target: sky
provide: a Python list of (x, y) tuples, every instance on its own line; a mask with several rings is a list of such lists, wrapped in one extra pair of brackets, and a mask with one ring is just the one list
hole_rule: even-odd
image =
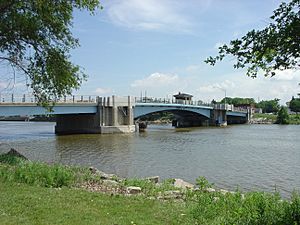
[[(86, 11), (75, 11), (72, 31), (75, 37), (79, 38), (81, 46), (71, 52), (73, 62), (80, 65), (88, 75), (88, 79), (75, 94), (108, 96), (112, 95), (125, 96), (130, 95), (138, 97), (145, 94), (150, 97), (169, 98), (180, 91), (194, 95), (195, 100), (209, 102), (213, 99), (220, 100), (225, 96), (225, 90), (228, 97), (246, 97), (253, 98), (257, 101), (278, 98), (284, 103), (300, 92), (300, 71), (281, 71), (273, 78), (260, 75), (255, 79), (246, 76), (245, 70), (233, 68), (234, 58), (230, 57), (214, 66), (207, 65), (203, 62), (207, 57), (216, 55), (219, 46), (240, 37), (250, 30), (262, 28), (269, 24), (273, 10), (280, 4), (281, 0), (185, 0), (102, 0), (103, 9), (92, 16)], [(4, 82), (0, 83), (0, 89), (5, 87)], [(15, 84), (16, 88), (23, 85)]]

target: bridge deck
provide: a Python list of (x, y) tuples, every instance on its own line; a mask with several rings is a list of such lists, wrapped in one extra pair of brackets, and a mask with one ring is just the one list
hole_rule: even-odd
[[(49, 111), (43, 107), (39, 106), (35, 103), (25, 102), (0, 102), (0, 116), (15, 116), (22, 115), (20, 116), (29, 115), (61, 114), (93, 114), (97, 112), (97, 107), (98, 103), (94, 102), (84, 101), (77, 100), (76, 102), (57, 102), (53, 108), (53, 111)], [(192, 111), (203, 115), (209, 118), (210, 114), (210, 111), (215, 109), (216, 107), (211, 105), (203, 104), (181, 104), (169, 102), (136, 102), (134, 111), (135, 117), (159, 111), (176, 110), (183, 110)], [(229, 109), (226, 105), (227, 115), (234, 116), (240, 116), (245, 117), (248, 113), (244, 111), (235, 110), (233, 107)], [(217, 109), (221, 110), (225, 110), (225, 108), (217, 108)]]
[(23, 116), (36, 115), (57, 114), (85, 114), (96, 113), (97, 111), (97, 104), (95, 103), (75, 103), (71, 104), (65, 103), (58, 103), (53, 107), (53, 111), (50, 111), (45, 108), (34, 103), (1, 103), (0, 106), (0, 116)]

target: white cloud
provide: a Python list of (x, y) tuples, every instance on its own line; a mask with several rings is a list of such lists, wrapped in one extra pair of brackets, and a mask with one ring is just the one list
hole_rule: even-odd
[(133, 87), (145, 88), (154, 87), (166, 87), (172, 85), (174, 85), (178, 83), (179, 79), (178, 75), (165, 74), (161, 73), (154, 73), (145, 78), (140, 80), (136, 80), (130, 85)]
[(292, 96), (296, 96), (300, 91), (300, 71), (298, 72), (283, 71), (272, 78), (268, 77), (260, 76), (254, 79), (246, 76), (244, 72), (238, 72), (223, 74), (217, 77), (212, 77), (204, 71), (205, 72), (199, 72), (198, 75), (187, 75), (183, 76), (164, 73), (154, 73), (142, 79), (136, 80), (131, 83), (132, 91), (138, 95), (142, 91), (147, 91), (148, 96), (163, 97), (167, 95), (178, 93), (179, 91), (191, 94), (194, 96), (194, 100), (202, 100), (205, 102), (209, 102), (213, 99), (220, 100), (225, 97), (225, 89), (227, 97), (232, 97), (253, 98), (257, 101), (262, 100), (267, 100), (277, 98), (281, 99), (280, 103), (284, 105), (286, 102), (290, 100)]
[(288, 69), (290, 70), (276, 71), (276, 75), (271, 79), (275, 80), (290, 81), (294, 80), (294, 81), (298, 80), (299, 82), (300, 78), (300, 71), (298, 70), (294, 70)]
[(168, 31), (174, 31), (182, 33), (185, 32), (189, 32), (192, 25), (188, 16), (183, 14), (181, 8), (180, 2), (175, 2), (171, 0), (129, 0), (123, 1), (120, 0), (111, 2), (107, 7), (108, 17), (114, 24), (122, 26), (133, 29), (141, 30)]
[(197, 88), (195, 92), (197, 93), (195, 96), (202, 100), (206, 102), (210, 102), (213, 99), (220, 99), (224, 98), (225, 94), (229, 91), (235, 89), (236, 85), (233, 81), (228, 80), (224, 80), (226, 81), (214, 83), (206, 85), (201, 86), (198, 88)]
[(225, 77), (227, 78), (224, 82), (213, 82), (199, 87), (194, 91), (198, 93), (194, 95), (206, 101), (210, 101), (213, 99), (219, 100), (224, 98), (225, 93), (225, 89), (227, 97), (240, 97), (247, 98), (245, 97), (254, 98), (256, 101), (261, 100), (267, 100), (277, 98), (281, 99), (280, 103), (283, 104), (290, 100), (293, 95), (295, 96), (300, 91), (300, 87), (298, 84), (300, 81), (300, 76), (294, 75), (293, 76), (288, 72), (286, 77), (281, 77), (275, 78), (277, 75), (273, 78), (260, 76), (254, 79), (248, 77), (239, 73), (224, 75), (221, 79)]
[(102, 95), (112, 93), (112, 89), (108, 88), (98, 88), (95, 90), (95, 94), (100, 95)]

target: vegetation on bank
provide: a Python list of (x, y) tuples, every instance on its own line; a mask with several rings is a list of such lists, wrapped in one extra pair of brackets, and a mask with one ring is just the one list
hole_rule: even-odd
[(281, 106), (279, 111), (278, 112), (276, 120), (277, 125), (278, 124), (289, 124), (289, 115), (286, 107)]
[[(120, 189), (130, 186), (137, 186), (141, 188), (141, 193), (129, 195), (122, 192), (110, 192), (100, 193), (103, 189), (93, 192), (81, 184), (102, 184), (107, 180), (103, 180), (102, 175), (89, 169), (33, 162), (9, 155), (0, 155), (0, 199), (1, 203), (0, 214), (0, 221), (5, 224), (205, 224), (257, 224), (261, 225), (278, 224), (300, 224), (300, 198), (298, 194), (294, 193), (290, 200), (283, 200), (278, 193), (251, 192), (243, 194), (239, 192), (218, 191), (211, 188), (211, 184), (203, 177), (196, 180), (197, 189), (187, 189), (174, 187), (172, 178), (158, 184), (146, 179), (121, 179), (115, 176), (111, 177), (110, 185), (118, 185)], [(162, 198), (163, 193), (178, 193), (176, 198)]]
[(162, 112), (158, 112), (147, 115), (144, 116), (140, 118), (141, 121), (145, 121), (153, 123), (157, 122), (162, 123), (170, 123), (175, 119), (174, 114), (169, 112), (164, 112), (164, 111)]
[[(289, 103), (289, 108), (290, 106), (291, 111), (299, 113), (300, 111), (300, 98), (296, 98), (292, 97), (292, 99)], [(300, 94), (299, 95), (300, 97)]]
[[(300, 123), (300, 114), (287, 114), (287, 112), (283, 109), (281, 109), (279, 114), (279, 112), (278, 111), (278, 115), (273, 114), (259, 113), (254, 113), (252, 119), (255, 121), (260, 122), (273, 123), (286, 124), (290, 124), (299, 125)], [(279, 119), (278, 117), (279, 115)]]

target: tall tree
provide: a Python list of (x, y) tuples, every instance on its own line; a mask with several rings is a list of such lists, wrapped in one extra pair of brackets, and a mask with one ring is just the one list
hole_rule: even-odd
[(72, 26), (73, 14), (74, 9), (87, 10), (92, 14), (99, 8), (101, 8), (99, 0), (4, 0), (0, 0), (0, 63), (7, 63), (15, 69), (25, 75), (28, 80), (28, 84), (32, 89), (35, 96), (39, 102), (44, 104), (51, 102), (51, 100), (71, 93), (73, 89), (78, 89), (86, 76), (82, 71), (78, 65), (74, 65), (70, 60), (70, 50), (79, 46), (78, 39), (74, 38), (70, 30)]
[(263, 113), (276, 113), (278, 112), (280, 107), (279, 104), (279, 99), (274, 99), (272, 100), (265, 100), (261, 101), (258, 103), (256, 105), (257, 108), (262, 108)]
[(297, 112), (300, 112), (300, 98), (295, 98), (293, 97), (289, 104), (289, 107), (291, 111), (299, 113)]
[(292, 0), (288, 3), (282, 2), (270, 18), (271, 20), (270, 24), (262, 30), (254, 30), (250, 31), (244, 36), (239, 39), (232, 40), (229, 45), (224, 45), (219, 48), (219, 54), (215, 57), (209, 57), (204, 61), (214, 66), (217, 61), (223, 60), (225, 56), (230, 55), (234, 56), (237, 60), (233, 68), (247, 68), (247, 76), (256, 77), (259, 70), (264, 71), (265, 77), (269, 75), (274, 76), (276, 70), (295, 69), (299, 69), (300, 65), (299, 63), (300, 57), (300, 0)]
[[(233, 98), (229, 97), (226, 97), (226, 103), (229, 104), (233, 104), (235, 106), (246, 105), (251, 104), (255, 104), (255, 100), (252, 98), (241, 98), (237, 97)], [(225, 103), (225, 99), (224, 97), (221, 101), (221, 103)]]

